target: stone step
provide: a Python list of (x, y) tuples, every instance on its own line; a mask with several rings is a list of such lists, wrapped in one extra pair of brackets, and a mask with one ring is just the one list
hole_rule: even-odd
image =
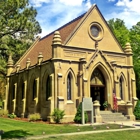
[(130, 119), (126, 119), (128, 118), (121, 113), (119, 112), (112, 113), (114, 112), (108, 111), (100, 111), (100, 115), (101, 115), (104, 122), (110, 122), (114, 121), (112, 122), (117, 121), (127, 121)]
[(123, 114), (121, 112), (117, 112), (107, 111), (100, 111), (100, 114)]

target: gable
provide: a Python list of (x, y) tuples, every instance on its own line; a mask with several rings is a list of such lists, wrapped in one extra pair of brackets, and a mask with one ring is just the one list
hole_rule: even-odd
[(73, 32), (73, 34), (69, 36), (65, 43), (66, 46), (72, 46), (84, 48), (95, 49), (95, 45), (96, 39), (94, 38), (92, 38), (90, 30), (91, 24), (96, 24), (101, 27), (102, 33), (102, 38), (100, 40), (96, 40), (98, 41), (98, 46), (100, 50), (104, 50), (106, 51), (113, 52), (124, 53), (121, 46), (120, 45), (111, 31), (108, 26), (105, 20), (98, 9), (99, 8), (95, 5), (94, 4), (88, 12), (87, 12), (82, 21), (81, 20), (77, 27)]

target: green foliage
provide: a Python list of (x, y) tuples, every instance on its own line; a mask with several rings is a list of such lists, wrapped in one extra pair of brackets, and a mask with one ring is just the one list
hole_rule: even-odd
[(12, 114), (8, 114), (7, 116), (12, 119), (12, 118), (16, 118), (17, 117), (13, 112)]
[(65, 110), (61, 110), (57, 108), (55, 108), (51, 115), (52, 118), (55, 123), (60, 123), (60, 122), (63, 118), (65, 114), (64, 111)]
[(136, 76), (136, 83), (137, 91), (140, 91), (140, 46), (139, 48), (140, 44), (140, 22), (139, 22), (135, 25), (129, 30), (127, 29), (123, 20), (119, 19), (113, 20), (115, 19), (112, 19), (108, 21), (108, 24), (112, 31), (123, 48), (124, 48), (125, 44), (128, 42), (130, 42), (133, 53), (133, 59), (134, 69)]
[(36, 35), (41, 32), (41, 29), (39, 24), (36, 20), (37, 11), (32, 7), (29, 5), (29, 1), (27, 0), (1, 0), (0, 3), (0, 73), (3, 74), (5, 73), (6, 65), (6, 63), (8, 59), (9, 54), (12, 54), (14, 61), (17, 61), (22, 54), (27, 50), (30, 45), (34, 40)]
[(108, 108), (108, 102), (106, 100), (103, 104), (104, 108)]
[(0, 78), (0, 98), (1, 104), (5, 96), (5, 82), (7, 80), (1, 77)]
[(28, 116), (28, 120), (31, 121), (36, 121), (41, 119), (41, 117), (39, 113), (33, 113), (35, 114), (31, 114)]
[(134, 114), (137, 120), (140, 120), (140, 100), (138, 100), (134, 110)]
[[(82, 102), (81, 102), (78, 107), (77, 110), (77, 112), (74, 119), (74, 122), (78, 123), (82, 123)], [(89, 122), (88, 121), (88, 117), (87, 112), (84, 112), (85, 118), (85, 123)]]
[(8, 110), (0, 109), (0, 115), (1, 117), (9, 115), (8, 114)]
[[(38, 35), (38, 33), (41, 33), (41, 29), (39, 24), (36, 20), (37, 11), (32, 7), (29, 5), (29, 1), (27, 0), (0, 0), (0, 86), (1, 88), (1, 77), (2, 79), (3, 77), (2, 82), (6, 75), (6, 67), (9, 55), (12, 55), (14, 62), (15, 62), (19, 59), (32, 43), (35, 39), (36, 35)], [(0, 88), (0, 99), (4, 97), (3, 92), (4, 94), (3, 89)]]
[(136, 84), (137, 90), (139, 90), (140, 92), (140, 22), (137, 23), (137, 24), (133, 26), (130, 30), (130, 35), (131, 45), (133, 52), (134, 68), (136, 76)]
[(115, 19), (110, 19), (108, 22), (108, 24), (110, 28), (115, 35), (120, 44), (121, 44), (122, 48), (124, 48), (126, 43), (129, 42), (130, 42), (129, 33), (129, 31), (125, 25), (124, 21), (120, 19), (116, 18), (118, 19), (113, 20)]

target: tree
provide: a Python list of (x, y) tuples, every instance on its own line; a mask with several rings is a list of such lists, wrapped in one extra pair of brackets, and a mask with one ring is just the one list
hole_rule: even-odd
[(116, 20), (112, 19), (111, 19), (107, 22), (110, 28), (115, 35), (117, 39), (122, 47), (123, 49), (125, 45), (127, 42), (130, 42), (129, 35), (129, 31), (125, 25), (124, 21), (120, 19), (117, 18)]
[(20, 56), (21, 56), (34, 40), (36, 35), (39, 33), (41, 33), (41, 29), (39, 24), (36, 20), (35, 18), (37, 14), (37, 12), (34, 8), (29, 6), (29, 4), (28, 0), (1, 0), (0, 3), (0, 75), (5, 75), (5, 71), (6, 65), (8, 58), (9, 54), (12, 54), (13, 60), (16, 61), (18, 60)]
[(123, 48), (125, 45), (125, 43), (130, 42), (131, 44), (132, 49), (133, 53), (133, 57), (134, 69), (136, 76), (136, 82), (137, 92), (137, 96), (139, 95), (138, 92), (140, 92), (140, 22), (139, 22), (135, 25), (134, 25), (129, 31), (125, 25), (124, 21), (120, 19), (115, 19), (117, 20), (112, 19), (108, 21), (108, 24), (112, 31), (115, 35), (117, 39)]
[(134, 109), (134, 114), (137, 120), (140, 120), (140, 100), (138, 100), (136, 105)]
[(139, 21), (136, 25), (132, 26), (132, 28), (130, 30), (130, 41), (133, 52), (134, 68), (136, 76), (136, 80), (137, 90), (139, 90), (140, 92), (140, 85), (139, 87), (140, 83), (140, 23)]
[(9, 55), (12, 55), (14, 61), (17, 61), (25, 51), (31, 44), (34, 40), (36, 35), (39, 33), (41, 33), (41, 29), (39, 24), (36, 20), (35, 18), (37, 14), (37, 12), (33, 7), (29, 6), (29, 4), (28, 0), (0, 0), (0, 87), (3, 87), (1, 88), (0, 89), (0, 98), (3, 98), (4, 94), (4, 88), (3, 84), (5, 83), (6, 69), (8, 58)]

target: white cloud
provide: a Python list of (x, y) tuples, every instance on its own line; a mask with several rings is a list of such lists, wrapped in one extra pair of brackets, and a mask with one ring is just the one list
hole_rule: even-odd
[[(38, 12), (37, 16), (37, 20), (38, 20), (40, 24), (42, 29), (42, 33), (40, 34), (42, 37), (53, 31), (67, 23), (80, 15), (87, 11), (91, 6), (90, 0), (36, 0), (30, 0), (30, 2), (30, 4), (36, 4), (36, 6), (38, 6), (44, 3), (47, 3), (41, 6), (43, 7), (38, 7), (37, 12)], [(31, 3), (31, 2), (35, 2), (33, 3)]]
[(87, 0), (86, 5), (88, 9), (90, 8), (92, 4), (91, 4), (90, 0)]
[(107, 14), (106, 16), (106, 20), (108, 20), (114, 18), (118, 18), (124, 20), (125, 24), (128, 28), (130, 28), (134, 25), (136, 25), (136, 23), (140, 21), (140, 10), (139, 6), (140, 4), (140, 0), (118, 0), (118, 2), (116, 2), (115, 7), (116, 5), (118, 9), (117, 9), (112, 13)]
[(60, 2), (66, 5), (77, 6), (82, 5), (83, 0), (57, 0)]
[(119, 0), (116, 4), (116, 6), (121, 6), (127, 8), (129, 11), (138, 13), (139, 14), (140, 14), (140, 10), (139, 6), (140, 4), (140, 0)]
[(106, 19), (107, 21), (113, 18), (115, 19), (118, 18), (124, 21), (127, 28), (130, 29), (133, 25), (137, 25), (135, 24), (140, 21), (140, 20), (139, 16), (140, 18), (140, 15), (136, 14), (138, 13), (133, 13), (132, 15), (132, 12), (129, 12), (128, 9), (124, 9), (124, 11), (119, 13), (120, 12), (114, 12), (110, 14), (108, 14), (106, 15)]
[(35, 7), (41, 7), (43, 3), (48, 3), (52, 0), (29, 0), (31, 5), (33, 5)]
[(87, 5), (87, 6), (91, 5), (90, 0), (30, 0), (30, 4), (34, 6), (35, 7), (40, 7), (44, 4), (43, 3), (47, 4), (50, 3), (59, 4), (59, 3), (63, 4), (67, 6), (69, 5), (70, 6), (81, 6), (83, 2), (84, 4), (84, 1)]

